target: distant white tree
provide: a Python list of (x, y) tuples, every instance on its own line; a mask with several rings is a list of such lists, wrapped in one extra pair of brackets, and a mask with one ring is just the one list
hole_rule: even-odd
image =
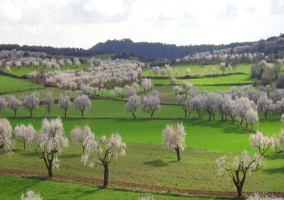
[(251, 147), (256, 150), (258, 150), (261, 155), (264, 156), (264, 155), (269, 148), (272, 147), (272, 149), (275, 145), (274, 142), (273, 137), (269, 138), (270, 137), (266, 136), (261, 132), (257, 130), (256, 133), (251, 135), (249, 139)]
[(19, 100), (14, 96), (10, 96), (9, 99), (8, 107), (14, 111), (14, 117), (16, 117), (17, 112), (22, 106), (22, 102)]
[(224, 76), (224, 72), (226, 71), (226, 63), (225, 62), (221, 62), (220, 66), (219, 64), (219, 68), (223, 73)]
[(144, 78), (146, 79), (142, 79), (142, 87), (144, 88), (144, 92), (147, 90), (153, 89), (154, 86), (151, 80), (151, 79)]
[(265, 95), (264, 95), (260, 97), (257, 102), (257, 110), (258, 112), (262, 112), (264, 114), (265, 118), (266, 120), (267, 118), (267, 114), (272, 112), (273, 110), (273, 101), (271, 99), (267, 99), (269, 98)]
[(191, 69), (189, 68), (187, 68), (186, 71), (185, 71), (187, 76), (189, 76), (191, 72)]
[(43, 105), (45, 106), (48, 113), (48, 116), (50, 116), (50, 114), (52, 107), (54, 104), (54, 100), (52, 94), (52, 92), (48, 91), (44, 93), (43, 94), (43, 99), (44, 97), (43, 101)]
[(246, 128), (248, 128), (248, 125), (251, 124), (251, 129), (253, 129), (253, 125), (259, 122), (258, 114), (257, 110), (253, 108), (249, 108), (246, 112), (244, 118), (244, 119), (246, 123)]
[(104, 180), (103, 187), (107, 187), (108, 183), (109, 165), (112, 160), (118, 161), (117, 160), (118, 156), (122, 156), (126, 155), (125, 148), (126, 150), (126, 145), (122, 140), (121, 136), (117, 133), (114, 134), (112, 133), (109, 139), (105, 136), (102, 136), (100, 139), (96, 140), (89, 140), (86, 146), (85, 152), (82, 156), (81, 162), (82, 161), (86, 166), (87, 162), (91, 168), (98, 164), (103, 165), (104, 169)]
[(177, 71), (179, 70), (175, 69), (175, 77), (177, 77), (179, 72)]
[(172, 73), (172, 67), (171, 69), (170, 65), (167, 65), (165, 66), (166, 74), (170, 77)]
[(193, 87), (193, 83), (183, 80), (181, 85), (182, 87), (185, 91), (186, 92), (188, 92), (190, 88), (191, 89)]
[(8, 107), (8, 103), (6, 102), (5, 98), (0, 96), (0, 112), (4, 110), (4, 109)]
[(202, 104), (203, 106), (204, 97), (200, 96), (196, 96), (192, 98), (186, 100), (185, 104), (188, 108), (189, 112), (190, 113), (195, 110), (198, 114), (199, 119), (202, 119), (203, 115), (204, 114)]
[(30, 124), (26, 126), (22, 124), (21, 125), (17, 125), (14, 130), (14, 134), (16, 139), (19, 140), (23, 141), (24, 146), (24, 150), (26, 147), (26, 143), (31, 144), (33, 142), (35, 134), (36, 134), (36, 131), (32, 125)]
[(220, 101), (221, 103), (222, 98), (221, 95), (214, 92), (205, 92), (202, 98), (202, 104), (201, 104), (203, 112), (205, 113), (206, 111), (208, 114), (208, 120), (211, 121), (212, 119), (215, 120), (215, 115), (218, 109), (218, 105)]
[(58, 107), (59, 109), (63, 109), (64, 111), (64, 117), (66, 117), (66, 113), (68, 109), (70, 109), (72, 104), (70, 100), (70, 98), (67, 94), (64, 98), (62, 94), (60, 94), (60, 97), (58, 103)]
[(37, 96), (37, 93), (33, 93), (29, 96), (25, 96), (22, 103), (23, 107), (30, 112), (30, 115), (32, 118), (33, 114), (33, 110), (38, 108), (39, 106), (39, 100)]
[(236, 104), (235, 105), (235, 113), (237, 118), (240, 122), (240, 126), (245, 119), (245, 116), (248, 110), (256, 106), (255, 105), (255, 104), (246, 97), (240, 97), (235, 100)]
[(276, 101), (276, 102), (273, 106), (274, 113), (275, 112), (277, 112), (281, 114), (281, 115), (284, 114), (284, 99), (283, 97), (280, 101)]
[(235, 186), (237, 190), (238, 197), (242, 197), (242, 192), (243, 188), (246, 178), (247, 173), (251, 173), (256, 167), (264, 162), (264, 157), (256, 153), (255, 153), (253, 157), (250, 156), (246, 150), (244, 150), (241, 154), (240, 156), (235, 157), (232, 164), (228, 164), (227, 165), (225, 156), (222, 157), (216, 160), (218, 167), (219, 167), (218, 172), (223, 175), (224, 171), (228, 171), (230, 176), (232, 179)]
[(140, 96), (137, 95), (137, 94), (133, 94), (135, 95), (130, 96), (127, 103), (125, 105), (125, 112), (130, 112), (133, 116), (135, 120), (136, 118), (136, 113), (138, 109), (141, 105), (141, 101)]
[(28, 190), (26, 193), (21, 195), (21, 200), (43, 200), (43, 199), (40, 195), (33, 192), (32, 190)]
[(119, 87), (115, 87), (115, 92), (118, 97), (120, 97), (121, 100), (123, 100), (126, 94), (126, 90), (122, 89), (124, 88)]
[(170, 77), (169, 79), (170, 83), (174, 85), (175, 84), (176, 84), (177, 79), (174, 77)]
[(0, 154), (2, 154), (6, 152), (9, 156), (13, 153), (11, 149), (14, 147), (15, 143), (15, 142), (12, 138), (12, 128), (10, 122), (5, 118), (0, 118)]
[(93, 133), (88, 125), (86, 125), (82, 128), (78, 126), (74, 127), (71, 131), (71, 138), (73, 142), (81, 145), (83, 149), (83, 153), (84, 155), (86, 145), (90, 140), (94, 140), (94, 133)]
[(4, 71), (7, 73), (11, 73), (11, 69), (10, 66), (6, 66)]
[(155, 66), (157, 67), (153, 67), (152, 70), (151, 70), (153, 74), (157, 77), (160, 71), (160, 70), (159, 66)]
[(152, 94), (157, 93), (159, 92), (155, 90), (149, 95), (144, 97), (142, 103), (142, 111), (150, 114), (150, 115), (152, 119), (153, 115), (155, 112), (156, 111), (161, 109), (159, 96), (158, 95), (154, 95)]
[(281, 130), (279, 134), (278, 135), (274, 134), (273, 137), (274, 146), (277, 152), (278, 149), (284, 152), (284, 130)]
[(233, 68), (229, 63), (228, 68), (230, 74), (231, 72), (233, 69)]
[(183, 151), (185, 148), (185, 138), (187, 133), (185, 131), (184, 127), (182, 123), (177, 123), (177, 125), (168, 125), (167, 123), (165, 130), (163, 130), (163, 142), (164, 148), (169, 149), (175, 149), (177, 156), (178, 161), (180, 161), (180, 151)]
[(84, 116), (84, 114), (88, 113), (88, 112), (91, 107), (91, 102), (88, 96), (86, 95), (80, 95), (82, 96), (78, 96), (74, 101), (74, 104), (75, 110), (80, 110), (82, 115), (82, 119)]
[(177, 94), (178, 105), (179, 104), (183, 101), (186, 100), (186, 96), (183, 92), (183, 94)]
[(160, 73), (163, 77), (167, 74), (166, 69), (162, 69), (161, 68)]
[(234, 122), (235, 110), (235, 102), (232, 98), (231, 95), (227, 94), (225, 94), (222, 99), (221, 106), (220, 104), (221, 110), (221, 112), (219, 109), (219, 113), (222, 114), (222, 119), (224, 115), (226, 119), (227, 116), (230, 116), (233, 123)]
[(67, 137), (64, 134), (64, 128), (62, 122), (62, 121), (59, 117), (53, 119), (47, 120), (49, 119), (44, 118), (42, 122), (41, 128), (37, 133), (35, 136), (33, 143), (36, 147), (35, 151), (38, 155), (40, 159), (43, 159), (46, 167), (48, 171), (48, 176), (52, 178), (53, 174), (52, 169), (54, 168), (59, 169), (60, 165), (60, 160), (57, 159), (58, 155), (60, 155), (63, 150), (69, 146), (69, 142)]

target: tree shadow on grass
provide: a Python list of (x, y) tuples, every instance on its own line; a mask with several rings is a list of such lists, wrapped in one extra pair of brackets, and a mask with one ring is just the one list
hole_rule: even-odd
[(276, 168), (271, 168), (265, 169), (262, 171), (268, 174), (284, 174), (284, 166)]
[(282, 151), (280, 152), (278, 152), (266, 154), (265, 155), (264, 157), (268, 160), (270, 160), (283, 159), (284, 157), (284, 155)]
[(161, 167), (168, 166), (168, 163), (167, 163), (161, 159), (156, 159), (156, 160), (145, 162), (142, 164), (147, 165), (155, 167)]

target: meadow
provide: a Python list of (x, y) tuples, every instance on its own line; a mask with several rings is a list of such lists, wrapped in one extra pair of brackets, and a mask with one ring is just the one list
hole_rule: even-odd
[[(83, 119), (79, 111), (75, 111), (73, 107), (67, 111), (67, 117), (63, 118), (64, 112), (54, 105), (49, 117), (62, 117), (65, 133), (70, 141), (70, 145), (59, 157), (61, 164), (61, 170), (53, 170), (55, 177), (47, 180), (47, 170), (30, 145), (24, 151), (22, 141), (17, 141), (13, 154), (10, 158), (5, 155), (1, 155), (0, 173), (3, 169), (19, 171), (24, 175), (8, 175), (1, 173), (0, 184), (1, 184), (0, 195), (1, 199), (19, 199), (20, 195), (30, 189), (40, 193), (46, 199), (54, 199), (54, 197), (62, 199), (138, 199), (141, 194), (149, 193), (157, 199), (226, 199), (236, 196), (235, 188), (229, 176), (219, 176), (217, 172), (216, 159), (224, 155), (231, 160), (246, 148), (251, 155), (255, 152), (250, 146), (248, 137), (253, 133), (238, 124), (230, 121), (221, 122), (219, 114), (214, 121), (208, 121), (207, 114), (201, 120), (197, 118), (197, 114), (193, 112), (188, 118), (184, 118), (184, 113), (181, 105), (178, 105), (173, 89), (168, 80), (152, 78), (152, 82), (159, 85), (153, 88), (159, 91), (162, 104), (160, 111), (155, 112), (154, 118), (150, 120), (150, 115), (139, 110), (137, 114), (137, 119), (133, 119), (132, 114), (123, 112), (127, 98), (123, 101), (104, 95), (108, 98), (92, 100), (92, 107)], [(99, 168), (92, 169), (81, 164), (82, 147), (71, 142), (70, 131), (76, 126), (81, 126), (88, 124), (97, 137), (117, 132), (121, 134), (123, 141), (127, 144), (126, 156), (118, 158), (118, 162), (110, 163), (110, 186), (106, 189), (102, 189), (103, 169)], [(244, 188), (245, 194), (256, 192), (284, 192), (283, 153), (276, 153), (274, 149), (269, 149), (266, 155), (265, 167), (261, 166), (252, 176), (248, 176)], [(235, 71), (245, 73), (226, 76), (221, 76), (209, 78), (189, 79), (201, 90), (223, 91), (228, 90), (233, 83), (251, 83), (248, 65), (239, 65)], [(187, 133), (185, 151), (181, 153), (181, 161), (177, 162), (175, 150), (164, 150), (162, 132), (168, 124), (175, 124), (182, 121)], [(18, 124), (32, 124), (36, 129), (40, 128), (43, 117), (48, 115), (43, 105), (34, 111), (33, 118), (29, 118), (29, 112), (22, 108), (17, 113), (17, 117), (13, 117), (15, 113), (8, 109), (0, 112), (0, 116), (5, 117), (9, 120), (13, 128)], [(271, 113), (266, 120), (263, 115), (259, 115), (260, 123), (254, 127), (254, 131), (259, 130), (269, 136), (279, 133), (284, 126), (281, 122), (279, 114)], [(5, 90), (13, 92), (10, 87), (17, 86), (20, 91), (11, 94), (18, 96), (35, 91), (41, 92), (52, 91), (55, 99), (66, 92), (62, 89), (52, 88), (36, 89), (26, 92), (19, 92), (31, 86), (25, 86), (22, 82), (15, 84), (11, 79), (11, 84), (3, 86), (2, 81), (6, 81), (6, 77), (0, 76), (0, 84)], [(180, 72), (189, 67), (191, 68), (191, 75), (198, 74), (203, 75), (204, 68), (212, 69), (212, 65), (202, 67), (196, 65), (192, 66), (174, 66), (173, 71), (177, 68)], [(141, 75), (148, 76), (147, 69)], [(216, 191), (215, 198), (211, 193)], [(216, 86), (215, 84), (230, 84)]]

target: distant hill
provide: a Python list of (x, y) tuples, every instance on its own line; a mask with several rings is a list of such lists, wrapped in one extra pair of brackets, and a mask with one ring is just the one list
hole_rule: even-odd
[(106, 42), (97, 44), (88, 50), (95, 51), (102, 51), (110, 53), (119, 52), (124, 52), (128, 54), (132, 54), (140, 58), (140, 60), (149, 61), (160, 59), (166, 59), (170, 60), (183, 57), (194, 53), (218, 50), (226, 48), (233, 48), (237, 46), (247, 45), (251, 45), (255, 42), (233, 43), (229, 45), (206, 45), (208, 44), (198, 45), (178, 46), (171, 44), (156, 43), (140, 42), (134, 42), (129, 39), (124, 39), (120, 40), (107, 40)]
[(179, 46), (172, 44), (155, 43), (143, 42), (134, 42), (130, 39), (114, 40), (107, 40), (106, 42), (102, 42), (95, 45), (91, 48), (86, 50), (81, 48), (57, 48), (45, 46), (29, 46), (25, 45), (21, 46), (16, 44), (0, 44), (0, 50), (10, 50), (14, 49), (33, 52), (44, 52), (51, 55), (57, 55), (82, 57), (86, 57), (104, 54), (115, 54), (120, 53), (120, 55), (134, 56), (139, 58), (142, 61), (152, 61), (160, 59), (166, 59), (171, 60), (189, 55), (196, 53), (205, 52), (211, 52), (214, 50), (231, 49), (232, 53), (235, 47), (247, 46), (246, 51), (241, 53), (248, 53), (261, 52), (267, 55), (272, 54), (278, 55), (280, 58), (284, 53), (284, 34), (278, 36), (273, 36), (266, 39), (267, 40), (262, 39), (258, 41), (248, 42), (233, 43), (225, 45), (212, 45), (208, 44), (196, 45)]

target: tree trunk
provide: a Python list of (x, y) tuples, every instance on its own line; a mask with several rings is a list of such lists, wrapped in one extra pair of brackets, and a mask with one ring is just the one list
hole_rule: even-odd
[(53, 162), (49, 163), (48, 170), (48, 174), (50, 178), (53, 176), (52, 169), (52, 163)]
[(180, 160), (180, 153), (178, 145), (177, 147), (175, 147), (176, 152), (177, 154), (177, 158), (179, 162)]
[(81, 110), (82, 118), (84, 118), (84, 114), (82, 113), (85, 111)]
[(132, 114), (134, 118), (135, 120), (136, 118), (135, 113), (132, 113)]
[(151, 120), (153, 118), (153, 114), (155, 113), (150, 113), (151, 117)]
[(66, 117), (67, 109), (65, 109), (64, 114), (65, 119)]
[(24, 150), (26, 145), (26, 144), (25, 140), (23, 140), (24, 144)]
[(104, 164), (104, 180), (103, 187), (106, 188), (108, 184), (108, 164)]
[(264, 113), (265, 117), (266, 120), (267, 118), (267, 113)]
[(234, 124), (234, 119), (232, 115), (230, 115), (232, 121)]
[(16, 117), (16, 115), (17, 111), (15, 109), (14, 111), (14, 117)]
[(30, 112), (30, 116), (32, 119), (33, 114), (31, 109)]

